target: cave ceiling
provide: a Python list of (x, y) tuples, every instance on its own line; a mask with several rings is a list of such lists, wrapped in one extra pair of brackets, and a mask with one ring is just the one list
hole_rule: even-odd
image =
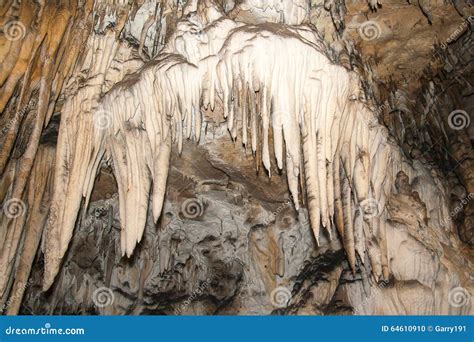
[(473, 312), (474, 183), (473, 66), (473, 9), (470, 1), (326, 0), (190, 0), (186, 1), (154, 0), (127, 1), (111, 0), (29, 1), (7, 0), (0, 4), (0, 247), (0, 304), (5, 314), (440, 314), (468, 314)]

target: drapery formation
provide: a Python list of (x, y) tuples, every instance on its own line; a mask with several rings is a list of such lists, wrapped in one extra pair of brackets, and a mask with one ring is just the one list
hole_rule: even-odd
[(295, 208), (299, 208), (302, 196), (306, 197), (311, 227), (318, 242), (321, 226), (332, 239), (337, 231), (343, 242), (351, 268), (355, 271), (358, 261), (370, 264), (376, 279), (388, 278), (389, 274), (384, 225), (386, 219), (385, 202), (401, 165), (401, 153), (389, 141), (386, 130), (378, 124), (371, 110), (363, 102), (357, 75), (331, 63), (323, 52), (322, 43), (309, 28), (275, 24), (245, 25), (222, 17), (209, 21), (208, 12), (191, 12), (180, 24), (173, 37), (157, 58), (110, 89), (89, 113), (77, 116), (78, 123), (76, 151), (67, 151), (71, 163), (64, 167), (65, 145), (60, 142), (67, 133), (60, 130), (55, 196), (49, 221), (46, 252), (45, 289), (51, 285), (71, 238), (82, 197), (87, 204), (101, 159), (111, 163), (118, 183), (122, 232), (122, 254), (131, 255), (136, 244), (141, 239), (147, 218), (150, 189), (153, 219), (158, 221), (164, 198), (171, 148), (176, 145), (181, 152), (183, 139), (190, 138), (199, 141), (203, 119), (201, 109), (209, 107), (214, 110), (216, 101), (222, 101), (228, 128), (234, 140), (240, 133), (243, 145), (248, 145), (270, 174), (271, 167), (270, 148), (271, 136), (278, 169), (285, 169)]
[[(389, 220), (400, 213), (389, 212), (386, 205), (390, 196), (405, 178), (424, 179), (416, 194), (400, 193), (426, 203), (430, 224), (436, 229), (452, 230), (453, 222), (442, 220), (449, 217), (447, 195), (420, 163), (414, 166), (403, 155), (364, 97), (357, 74), (333, 63), (329, 56), (330, 50), (312, 27), (301, 25), (309, 19), (309, 2), (297, 0), (283, 6), (277, 1), (240, 1), (233, 10), (224, 10), (213, 0), (189, 1), (180, 7), (173, 1), (149, 1), (132, 4), (126, 1), (88, 1), (81, 7), (75, 2), (46, 2), (42, 6), (23, 0), (19, 6), (9, 0), (0, 14), (3, 31), (1, 36), (0, 105), (2, 128), (0, 135), (0, 199), (3, 205), (20, 202), (29, 215), (13, 215), (0, 217), (0, 264), (6, 271), (0, 275), (0, 304), (4, 304), (9, 294), (18, 292), (9, 308), (10, 313), (17, 312), (35, 253), (42, 238), (46, 262), (44, 289), (52, 285), (73, 234), (79, 216), (87, 207), (98, 171), (105, 164), (112, 166), (119, 191), (122, 255), (131, 256), (144, 231), (147, 220), (158, 221), (162, 210), (172, 148), (182, 151), (184, 139), (199, 141), (206, 126), (205, 111), (223, 111), (231, 138), (253, 151), (257, 167), (263, 166), (270, 175), (276, 167), (286, 173), (290, 193), (296, 210), (307, 207), (310, 224), (318, 243), (329, 238), (341, 240), (350, 266), (354, 272), (363, 264), (377, 280), (388, 279), (392, 272), (386, 230)], [(56, 148), (39, 145), (44, 129), (60, 112), (61, 122)], [(340, 1), (327, 1), (324, 6), (339, 16), (343, 7)]]
[[(41, 194), (49, 184), (44, 175), (48, 174), (52, 159), (51, 155), (38, 150), (43, 130), (51, 120), (64, 85), (71, 75), (73, 65), (78, 57), (82, 42), (87, 38), (88, 19), (93, 7), (92, 1), (85, 1), (81, 7), (74, 1), (64, 3), (60, 6), (54, 2), (4, 1), (0, 7), (0, 23), (3, 33), (0, 37), (0, 110), (1, 116), (0, 149), (0, 200), (3, 200), (4, 212), (15, 210), (11, 215), (0, 215), (0, 267), (3, 271), (0, 275), (0, 305), (4, 304), (9, 287), (13, 282), (15, 270), (20, 262), (17, 256), (32, 248), (37, 248), (37, 243), (28, 238), (31, 233), (25, 226), (33, 222), (40, 223), (38, 212), (27, 220), (26, 215), (27, 209), (36, 209), (41, 201)], [(29, 178), (36, 159), (43, 159), (49, 166), (39, 174)], [(35, 178), (37, 183), (38, 198), (31, 197), (28, 182), (32, 182)], [(37, 239), (41, 238), (42, 227), (37, 233)], [(24, 258), (32, 260), (32, 255)], [(25, 274), (17, 277), (24, 278)]]

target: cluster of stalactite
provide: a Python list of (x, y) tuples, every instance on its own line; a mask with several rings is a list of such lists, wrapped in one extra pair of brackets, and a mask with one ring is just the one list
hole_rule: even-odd
[[(67, 110), (69, 98), (80, 99), (81, 94), (91, 95), (81, 106), (83, 112), (90, 111), (98, 96), (131, 69), (135, 70), (158, 49), (162, 48), (165, 37), (176, 19), (175, 2), (153, 1), (144, 14), (140, 4), (123, 1), (99, 1), (87, 0), (34, 2), (8, 0), (0, 4), (0, 66), (0, 146), (0, 201), (2, 208), (0, 219), (0, 263), (2, 270), (0, 277), (0, 305), (13, 312), (17, 310), (24, 288), (24, 279), (28, 277), (29, 268), (22, 266), (34, 257), (45, 226), (39, 217), (38, 206), (41, 202), (41, 213), (49, 208), (50, 196), (41, 196), (52, 185), (54, 178), (49, 172), (54, 169), (55, 152), (53, 147), (45, 148), (42, 143), (42, 136), (55, 115)], [(34, 181), (37, 197), (29, 195), (29, 184)], [(137, 46), (141, 50), (132, 57), (132, 48)], [(123, 44), (118, 42), (119, 36), (131, 43)], [(7, 299), (14, 290), (19, 289), (7, 304)], [(142, 28), (138, 33), (132, 32), (135, 27)], [(70, 143), (74, 146), (75, 139), (71, 137)], [(70, 136), (75, 135), (74, 131), (69, 131)]]
[[(44, 290), (52, 285), (73, 234), (81, 208), (87, 207), (98, 171), (105, 162), (112, 166), (118, 187), (120, 210), (122, 255), (130, 256), (143, 235), (150, 203), (153, 221), (159, 220), (165, 194), (171, 151), (176, 145), (181, 152), (184, 139), (199, 141), (206, 124), (202, 109), (215, 110), (221, 103), (232, 140), (240, 136), (243, 145), (254, 153), (258, 168), (262, 164), (270, 175), (272, 142), (277, 168), (285, 170), (295, 209), (303, 203), (307, 206), (311, 225), (316, 241), (325, 233), (330, 239), (341, 238), (352, 271), (364, 263), (377, 280), (390, 278), (390, 269), (385, 228), (389, 215), (385, 204), (401, 170), (412, 179), (417, 172), (404, 157), (366, 101), (357, 74), (331, 62), (323, 42), (312, 29), (301, 24), (307, 16), (307, 11), (296, 3), (284, 9), (273, 3), (269, 8), (277, 10), (272, 23), (247, 24), (245, 19), (252, 1), (244, 1), (227, 15), (223, 9), (212, 1), (190, 1), (184, 8), (171, 1), (156, 2), (148, 17), (126, 1), (91, 1), (61, 6), (52, 1), (42, 7), (23, 1), (19, 6), (8, 3), (0, 13), (2, 25), (15, 18), (25, 24), (26, 32), (22, 39), (12, 41), (2, 36), (2, 56), (0, 110), (8, 128), (7, 133), (0, 137), (3, 146), (0, 156), (2, 203), (14, 198), (25, 200), (30, 212), (39, 206), (50, 207), (47, 220), (44, 208), (21, 218), (2, 217), (0, 236), (4, 236), (0, 264), (8, 271), (0, 275), (0, 292), (5, 303), (7, 293), (25, 283), (45, 225), (44, 244), (45, 261)], [(38, 149), (42, 131), (56, 111), (62, 112), (55, 159), (51, 147)], [(35, 163), (49, 165), (28, 178)], [(126, 29), (134, 21), (140, 28), (138, 35)], [(426, 200), (435, 196), (429, 190), (419, 195)], [(149, 28), (154, 26), (156, 33), (150, 35)], [(11, 310), (18, 310), (18, 300)]]
[[(316, 34), (308, 28), (272, 24), (248, 25), (231, 20), (213, 9), (202, 5), (177, 24), (177, 29), (158, 57), (108, 90), (89, 114), (76, 116), (75, 146), (62, 142), (68, 133), (61, 129), (59, 139), (55, 189), (46, 242), (45, 289), (51, 285), (70, 240), (83, 196), (86, 206), (102, 159), (111, 164), (118, 183), (122, 232), (122, 254), (130, 256), (142, 236), (147, 218), (150, 189), (153, 217), (155, 221), (159, 218), (164, 198), (171, 148), (176, 145), (180, 151), (185, 138), (199, 140), (203, 121), (201, 108), (215, 109), (217, 101), (222, 101), (230, 136), (234, 139), (241, 133), (243, 146), (249, 145), (257, 160), (271, 173), (270, 142), (272, 138), (277, 167), (286, 170), (289, 187), (296, 209), (305, 200), (315, 238), (319, 242), (321, 226), (332, 239), (337, 233), (343, 242), (351, 268), (355, 271), (359, 263), (368, 264), (377, 280), (390, 277), (384, 226), (387, 219), (385, 204), (399, 170), (412, 175), (411, 167), (404, 165), (402, 154), (364, 101), (357, 75), (331, 63), (324, 53), (323, 45)], [(83, 100), (75, 97), (70, 100), (72, 113)]]
[[(2, 270), (0, 277), (0, 297), (3, 304), (15, 278), (20, 282), (24, 282), (30, 272), (25, 265), (26, 260), (31, 261), (42, 233), (42, 223), (43, 210), (38, 210), (38, 206), (44, 206), (42, 195), (50, 185), (49, 176), (54, 158), (54, 150), (39, 147), (42, 133), (56, 111), (62, 90), (72, 71), (72, 67), (79, 55), (82, 43), (87, 39), (87, 20), (92, 10), (92, 1), (85, 2), (80, 6), (75, 1), (59, 4), (55, 2), (5, 1), (0, 7), (0, 25), (3, 29), (0, 39), (0, 61), (0, 111), (1, 115), (0, 154), (0, 200), (3, 204), (4, 214), (0, 216), (0, 266)], [(28, 208), (32, 215), (19, 215)], [(43, 170), (39, 170), (41, 161), (46, 166)], [(33, 169), (37, 170), (30, 179)], [(20, 261), (18, 255), (24, 255)]]

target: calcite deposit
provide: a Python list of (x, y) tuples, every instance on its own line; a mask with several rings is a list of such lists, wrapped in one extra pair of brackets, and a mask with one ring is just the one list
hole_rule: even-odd
[(472, 314), (474, 214), (472, 102), (472, 9), (468, 3), (380, 1), (282, 1), (152, 0), (130, 1), (76, 0), (67, 3), (8, 1), (0, 6), (0, 113), (1, 132), (0, 169), (0, 242), (0, 303), (5, 314), (317, 314)]

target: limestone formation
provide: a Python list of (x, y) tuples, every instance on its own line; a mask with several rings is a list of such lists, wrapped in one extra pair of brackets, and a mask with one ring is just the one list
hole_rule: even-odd
[[(167, 0), (117, 1), (87, 0), (59, 6), (51, 0), (40, 4), (13, 0), (0, 7), (1, 36), (0, 107), (1, 114), (0, 193), (3, 211), (0, 220), (1, 247), (0, 302), (5, 313), (202, 314), (228, 313), (233, 314), (467, 314), (473, 312), (472, 207), (472, 132), (469, 128), (473, 92), (467, 88), (461, 97), (449, 88), (447, 72), (456, 71), (455, 79), (470, 87), (468, 53), (472, 60), (471, 17), (453, 6), (418, 4), (421, 12), (410, 6), (412, 18), (418, 18), (425, 34), (441, 29), (436, 16), (441, 10), (461, 23), (445, 42), (460, 45), (458, 56), (450, 47), (444, 48), (439, 60), (431, 61), (429, 47), (421, 46), (410, 70), (424, 75), (413, 81), (390, 64), (393, 53), (385, 35), (394, 34), (403, 42), (408, 38), (383, 16), (395, 8), (371, 1), (358, 4), (340, 1), (235, 1), (190, 0), (184, 3)], [(357, 24), (357, 11), (371, 7), (378, 20)], [(380, 43), (382, 63), (373, 62), (373, 46)], [(393, 11), (392, 21), (404, 20)], [(400, 56), (399, 63), (407, 63), (409, 56)]]

